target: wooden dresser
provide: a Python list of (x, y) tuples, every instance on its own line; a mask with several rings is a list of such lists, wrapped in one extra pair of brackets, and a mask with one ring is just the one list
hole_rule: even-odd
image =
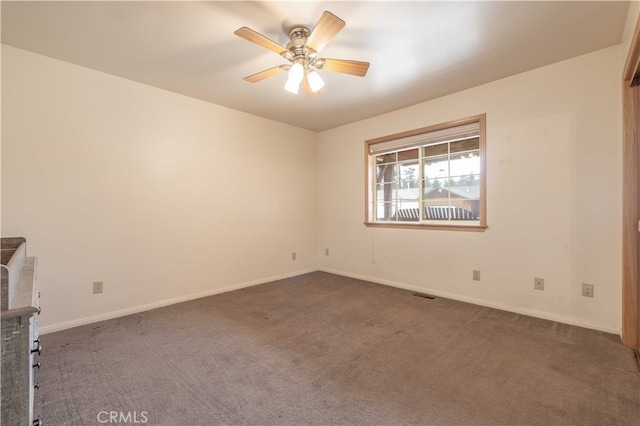
[(33, 381), (40, 366), (39, 358), (42, 350), (39, 337), (36, 316), (40, 313), (39, 302), (39, 293), (36, 286), (37, 279), (37, 257), (27, 257), (25, 237), (0, 238), (1, 256), (0, 274), (1, 292), (0, 297), (1, 319), (1, 403), (0, 424), (8, 426), (42, 425), (41, 416), (34, 416), (33, 407), (34, 393), (40, 386)]

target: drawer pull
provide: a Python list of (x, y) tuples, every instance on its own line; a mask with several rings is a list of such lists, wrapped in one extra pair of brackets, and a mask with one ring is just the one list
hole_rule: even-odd
[(34, 387), (34, 389), (40, 389), (40, 385), (38, 381)]
[(37, 363), (32, 365), (32, 368), (36, 368), (40, 369), (41, 366), (41, 362), (39, 360)]
[(32, 349), (31, 352), (32, 353), (33, 353), (37, 352), (39, 356), (40, 354), (41, 356), (42, 351), (42, 347), (39, 343), (38, 346), (36, 349)]
[(43, 426), (43, 422), (40, 415), (37, 418), (33, 420), (32, 425), (33, 426)]

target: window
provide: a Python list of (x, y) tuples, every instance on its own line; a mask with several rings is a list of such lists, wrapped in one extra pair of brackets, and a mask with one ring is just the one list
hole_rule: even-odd
[(424, 229), (441, 229), (482, 231), (486, 228), (485, 163), (485, 114), (479, 116), (365, 141), (367, 174), (366, 183), (366, 212), (365, 225), (370, 226), (395, 227), (414, 227)]

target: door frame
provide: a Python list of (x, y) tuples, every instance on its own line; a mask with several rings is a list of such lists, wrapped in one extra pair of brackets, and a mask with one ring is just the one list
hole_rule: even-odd
[(622, 325), (621, 335), (623, 344), (632, 348), (638, 354), (639, 331), (638, 320), (638, 299), (640, 295), (638, 290), (640, 243), (639, 201), (640, 179), (639, 161), (640, 124), (639, 116), (640, 109), (640, 17), (639, 15), (636, 25), (623, 72), (622, 86), (623, 108), (623, 154), (622, 219)]

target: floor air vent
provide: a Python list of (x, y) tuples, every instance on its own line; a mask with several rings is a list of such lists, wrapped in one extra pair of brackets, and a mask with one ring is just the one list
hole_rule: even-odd
[(437, 297), (434, 296), (422, 293), (414, 293), (413, 296), (415, 296), (427, 299), (433, 300)]

